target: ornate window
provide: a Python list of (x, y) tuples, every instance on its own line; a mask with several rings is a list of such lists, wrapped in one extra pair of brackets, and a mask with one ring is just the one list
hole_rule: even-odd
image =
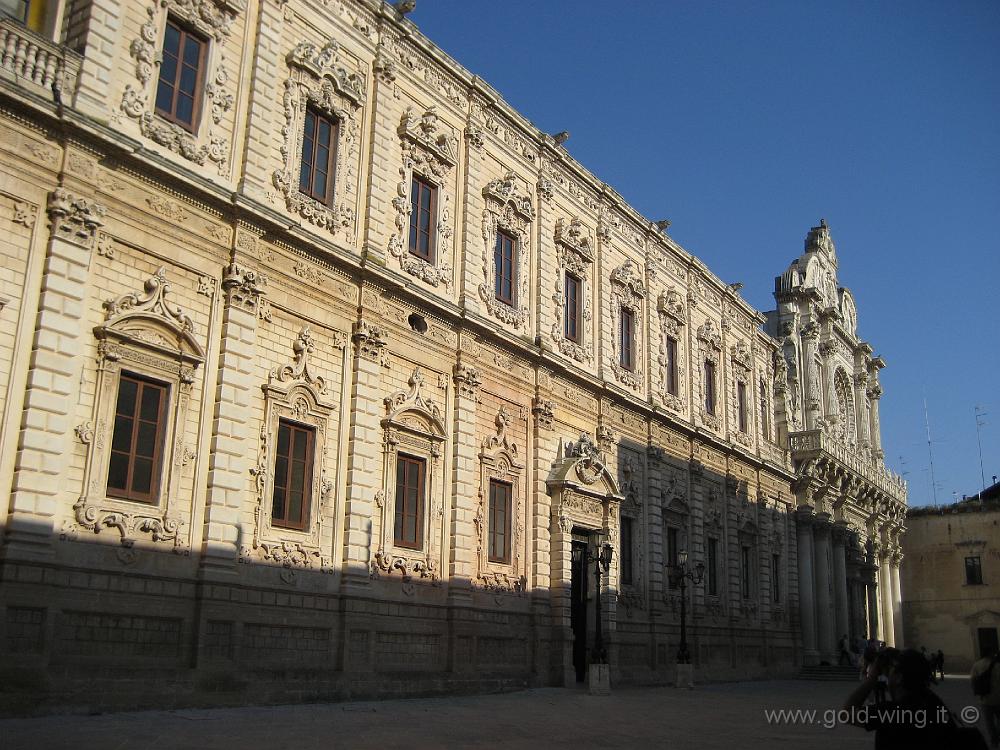
[(668, 588), (673, 589), (678, 588), (678, 584), (675, 578), (671, 573), (678, 563), (680, 547), (680, 528), (668, 521), (664, 525), (664, 565), (666, 569), (666, 574), (665, 578)]
[(524, 591), (526, 583), (521, 552), (523, 541), (523, 464), (520, 459), (520, 448), (508, 433), (512, 422), (512, 415), (506, 406), (501, 406), (494, 420), (496, 432), (483, 440), (479, 457), (481, 470), (480, 502), (475, 521), (478, 537), (477, 584), (498, 594), (504, 592), (519, 593)]
[(199, 35), (192, 33), (169, 17), (165, 30), (155, 104), (156, 113), (169, 121), (177, 124), (189, 131), (195, 131), (199, 115), (203, 89), (205, 61), (208, 44), (206, 40)]
[(617, 335), (613, 339), (612, 369), (618, 381), (633, 389), (640, 387), (642, 380), (642, 371), (640, 354), (642, 350), (641, 327), (638, 323), (642, 319), (641, 308), (646, 292), (636, 264), (630, 259), (611, 273), (611, 293), (612, 317)]
[(143, 502), (156, 502), (159, 491), (166, 423), (165, 410), (169, 395), (168, 386), (123, 371), (119, 379), (107, 483), (108, 496)]
[(516, 240), (509, 234), (502, 230), (497, 230), (494, 258), (495, 299), (514, 308), (516, 301), (516, 283), (518, 273), (516, 251)]
[(419, 551), (422, 549), (424, 520), (426, 460), (400, 454), (397, 458), (396, 490), (394, 501), (394, 545)]
[(141, 534), (154, 541), (181, 543), (179, 532), (183, 516), (179, 498), (182, 470), (191, 452), (185, 441), (184, 426), (193, 418), (190, 397), (196, 369), (204, 362), (204, 353), (196, 337), (191, 318), (172, 302), (165, 268), (160, 268), (145, 284), (143, 291), (125, 294), (104, 303), (105, 321), (93, 330), (99, 343), (96, 392), (91, 421), (76, 428), (77, 436), (87, 445), (83, 495), (74, 506), (76, 525), (96, 533), (112, 528), (119, 533), (123, 546), (130, 547)]
[(395, 231), (389, 241), (389, 255), (397, 260), (402, 270), (435, 287), (443, 285), (447, 290), (453, 282), (453, 271), (450, 262), (454, 231), (451, 222), (451, 208), (455, 189), (452, 171), (457, 162), (457, 137), (452, 129), (442, 122), (433, 106), (418, 117), (411, 107), (406, 110), (397, 129), (401, 147), (400, 177), (392, 203), (395, 210)]
[(407, 386), (384, 399), (386, 414), (381, 423), (383, 430), (383, 485), (376, 495), (376, 509), (371, 536), (372, 543), (371, 574), (373, 578), (399, 573), (406, 594), (413, 593), (413, 578), (426, 579), (435, 586), (439, 580), (444, 485), (442, 451), (446, 433), (440, 408), (424, 391), (424, 378), (418, 366), (409, 377)]
[(737, 381), (737, 421), (739, 433), (748, 433), (747, 387), (745, 382), (741, 381)]
[(661, 329), (661, 335), (658, 362), (660, 369), (660, 395), (666, 405), (676, 411), (684, 410), (683, 391), (684, 363), (684, 351), (680, 345), (682, 328), (686, 321), (685, 307), (680, 294), (675, 289), (669, 289), (658, 296), (657, 307)]
[(729, 424), (737, 426), (735, 432), (730, 434), (736, 442), (748, 447), (753, 445), (747, 387), (747, 383), (751, 382), (753, 357), (750, 349), (743, 341), (739, 341), (730, 347), (730, 359), (733, 384)]
[[(250, 542), (241, 552), (242, 561), (256, 559), (279, 564), (286, 568), (301, 568), (332, 572), (332, 559), (326, 552), (332, 513), (330, 507), (333, 485), (325, 471), (328, 444), (331, 439), (330, 417), (338, 406), (325, 378), (315, 373), (311, 358), (318, 345), (309, 326), (304, 326), (291, 344), (292, 358), (288, 364), (272, 370), (262, 388), (265, 402), (263, 419), (260, 426), (257, 463), (250, 471), (255, 480), (256, 498), (253, 533)], [(346, 335), (336, 334), (332, 346), (342, 348), (346, 343)]]
[(743, 599), (750, 599), (752, 595), (753, 571), (753, 562), (752, 547), (746, 543), (741, 546), (741, 595)]
[(314, 429), (300, 425), (285, 419), (279, 419), (277, 442), (275, 450), (275, 459), (271, 517), (273, 526), (302, 530), (308, 526), (308, 500), (314, 454)]
[[(143, 135), (196, 164), (215, 163), (221, 176), (228, 176), (230, 149), (228, 127), (222, 122), (235, 104), (235, 96), (227, 91), (229, 84), (222, 53), (238, 13), (246, 9), (240, 0), (162, 0), (147, 7), (148, 18), (128, 48), (136, 66), (134, 70), (136, 82), (127, 84), (122, 95), (120, 111), (137, 122)], [(203, 110), (210, 115), (209, 127), (204, 127)], [(160, 68), (154, 84), (154, 68), (158, 57)], [(116, 112), (111, 120), (121, 120)]]
[(775, 552), (771, 557), (771, 601), (775, 604), (780, 604), (782, 600), (781, 571), (781, 555)]
[(512, 500), (512, 484), (491, 478), (489, 492), (489, 527), (488, 558), (491, 563), (509, 564), (510, 558), (510, 527)]
[[(529, 275), (530, 225), (536, 215), (530, 196), (521, 192), (516, 175), (509, 171), (503, 178), (490, 181), (483, 192), (486, 205), (483, 215), (482, 236), (484, 241), (483, 260), (484, 281), (479, 287), (479, 295), (490, 314), (517, 329), (526, 328), (528, 324)], [(498, 258), (503, 261), (509, 251), (509, 262), (498, 262)]]
[(566, 339), (573, 343), (579, 343), (581, 331), (581, 288), (582, 284), (579, 278), (567, 271), (565, 277), (564, 333)]
[(411, 205), (408, 248), (411, 254), (429, 263), (433, 263), (434, 251), (437, 193), (437, 188), (416, 173), (412, 175), (410, 195)]
[(633, 519), (622, 515), (620, 522), (620, 528), (621, 534), (620, 541), (621, 553), (620, 572), (620, 580), (621, 584), (631, 586), (633, 582)]
[[(357, 173), (359, 159), (357, 114), (365, 99), (365, 74), (359, 69), (350, 69), (341, 59), (339, 45), (331, 41), (321, 48), (309, 42), (300, 42), (286, 57), (290, 77), (286, 80), (283, 101), (285, 121), (281, 131), (284, 137), (280, 145), (283, 167), (272, 174), (272, 182), (285, 198), (286, 208), (316, 226), (335, 234), (343, 230), (349, 237), (354, 230), (356, 218), (356, 186), (345, 176)], [(334, 179), (335, 174), (344, 175), (343, 179)]]
[(555, 292), (553, 296), (555, 318), (551, 331), (554, 343), (559, 352), (579, 362), (591, 362), (593, 354), (592, 314), (590, 300), (591, 271), (594, 258), (594, 239), (577, 217), (567, 222), (561, 218), (556, 221), (555, 240), (558, 265)]
[(311, 107), (307, 107), (304, 120), (300, 168), (299, 191), (325, 205), (329, 203), (334, 191), (335, 180), (337, 135), (339, 128), (337, 121)]
[(706, 591), (709, 596), (719, 596), (719, 546), (718, 539), (710, 537), (706, 541)]
[(701, 362), (701, 399), (700, 416), (702, 424), (718, 431), (721, 427), (721, 421), (718, 414), (717, 402), (718, 386), (718, 367), (722, 354), (721, 338), (711, 321), (706, 321), (698, 330), (696, 335)]

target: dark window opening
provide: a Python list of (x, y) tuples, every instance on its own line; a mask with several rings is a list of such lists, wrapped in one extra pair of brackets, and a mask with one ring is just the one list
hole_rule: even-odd
[(577, 277), (567, 272), (565, 276), (564, 336), (571, 341), (579, 343), (580, 339), (581, 299), (581, 282)]
[(716, 411), (716, 388), (715, 377), (716, 367), (714, 362), (710, 360), (706, 360), (704, 364), (704, 397), (705, 395), (704, 407), (707, 414), (715, 416)]
[(781, 603), (780, 573), (780, 554), (772, 554), (771, 586), (772, 600), (775, 603)]
[(979, 585), (983, 583), (981, 560), (981, 556), (965, 557), (966, 585)]
[(409, 252), (414, 255), (428, 262), (433, 262), (435, 236), (436, 188), (421, 177), (413, 175), (411, 182), (411, 207), (409, 231)]
[(707, 586), (708, 595), (714, 596), (718, 595), (718, 540), (711, 538), (707, 540), (707, 564), (706, 568)]
[(425, 471), (426, 462), (422, 459), (399, 455), (397, 461), (394, 543), (398, 546), (414, 549), (422, 549)]
[(748, 431), (748, 422), (747, 399), (746, 384), (743, 382), (737, 382), (737, 401), (738, 423), (738, 428), (740, 432), (746, 434)]
[(516, 259), (516, 240), (510, 235), (503, 231), (497, 231), (494, 262), (495, 266), (495, 298), (511, 306), (515, 306), (516, 300), (516, 278), (517, 274)]
[(622, 308), (620, 313), (619, 340), (620, 366), (627, 371), (633, 371), (635, 363), (635, 355), (633, 342), (635, 327), (635, 314), (633, 310), (626, 308)]
[(429, 329), (426, 321), (422, 316), (417, 313), (413, 313), (408, 316), (408, 324), (413, 331), (423, 334)]
[(676, 567), (678, 562), (679, 540), (679, 528), (668, 526), (666, 530), (666, 562), (668, 569), (668, 588), (673, 589), (678, 588), (678, 582), (675, 577), (671, 574)]
[(741, 593), (743, 598), (747, 599), (751, 598), (752, 592), (752, 547), (744, 545), (741, 549)]
[(488, 552), (489, 562), (509, 564), (511, 555), (510, 540), (510, 531), (512, 519), (512, 484), (496, 480), (490, 480), (489, 513), (489, 537)]
[(633, 581), (633, 519), (625, 517), (620, 518), (620, 534), (621, 558), (620, 577), (622, 585), (632, 585)]
[(311, 495), (312, 467), (314, 460), (314, 429), (280, 419), (275, 450), (274, 483), (272, 498), (272, 524), (281, 527), (302, 530), (308, 526), (308, 515)]
[(333, 196), (334, 187), (338, 123), (329, 117), (311, 108), (307, 108), (305, 115), (301, 154), (299, 191), (324, 204), (328, 204)]
[(143, 502), (156, 502), (158, 497), (165, 428), (165, 413), (168, 397), (168, 387), (128, 373), (122, 373), (119, 382), (106, 492), (111, 496)]
[(675, 396), (679, 396), (679, 377), (677, 356), (678, 352), (677, 348), (678, 344), (677, 340), (672, 337), (668, 337), (666, 343), (666, 389), (668, 394)]
[(189, 131), (195, 130), (201, 104), (207, 41), (187, 30), (170, 19), (166, 26), (155, 103), (155, 109), (157, 114)]

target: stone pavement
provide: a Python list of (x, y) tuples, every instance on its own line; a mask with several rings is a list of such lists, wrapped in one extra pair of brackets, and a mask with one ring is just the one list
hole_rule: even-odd
[[(851, 726), (825, 727), (824, 711), (839, 708), (855, 683), (786, 680), (713, 684), (686, 690), (667, 688), (618, 688), (608, 697), (593, 697), (582, 691), (552, 688), (493, 695), (328, 704), (138, 712), (90, 716), (61, 716), (0, 721), (0, 747), (4, 750), (97, 750), (157, 748), (183, 749), (298, 750), (461, 748), (630, 748), (645, 746), (683, 750), (782, 748), (837, 749), (874, 748), (874, 736)], [(951, 676), (937, 690), (954, 712), (975, 704), (966, 677)], [(818, 711), (814, 724), (774, 724), (767, 721), (764, 709), (814, 709)]]

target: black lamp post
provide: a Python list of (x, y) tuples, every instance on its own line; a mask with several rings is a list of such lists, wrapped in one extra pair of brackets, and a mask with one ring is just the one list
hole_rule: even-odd
[(677, 556), (677, 563), (671, 566), (670, 576), (674, 584), (680, 586), (681, 610), (681, 623), (680, 642), (677, 654), (677, 664), (690, 664), (690, 659), (686, 635), (686, 595), (687, 581), (691, 581), (694, 585), (700, 584), (704, 577), (705, 567), (703, 563), (699, 562), (692, 571), (688, 569), (688, 556), (686, 550), (680, 550)]
[(603, 639), (601, 608), (602, 590), (601, 582), (602, 570), (607, 575), (612, 559), (613, 549), (609, 543), (604, 543), (600, 548), (600, 553), (590, 555), (590, 561), (595, 563), (596, 589), (596, 625), (595, 642), (591, 657), (591, 664), (607, 664), (607, 653)]

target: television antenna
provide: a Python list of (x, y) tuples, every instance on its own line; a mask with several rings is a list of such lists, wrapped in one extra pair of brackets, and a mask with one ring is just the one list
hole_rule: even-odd
[(929, 458), (930, 478), (932, 491), (933, 505), (937, 508), (937, 482), (935, 482), (932, 444), (926, 395), (924, 395), (923, 401), (925, 417), (925, 423)]
[(977, 432), (977, 439), (981, 472), (981, 489), (979, 495), (979, 499), (981, 502), (981, 493), (986, 489), (985, 480), (985, 475), (983, 467), (983, 462), (981, 440), (981, 429), (988, 423), (983, 419), (988, 413), (980, 405), (976, 405), (974, 410)]

